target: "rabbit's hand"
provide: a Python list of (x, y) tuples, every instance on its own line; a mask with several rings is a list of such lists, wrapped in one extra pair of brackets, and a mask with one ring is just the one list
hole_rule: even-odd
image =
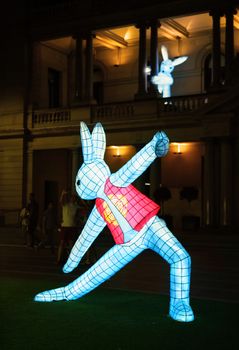
[(91, 245), (106, 225), (106, 224), (96, 208), (94, 207), (80, 235), (71, 251), (70, 255), (68, 259), (63, 268), (63, 273), (68, 273), (75, 269), (78, 265), (80, 263), (81, 259), (90, 247)]
[(156, 133), (153, 139), (154, 143), (155, 143), (154, 148), (155, 146), (155, 153), (157, 157), (164, 157), (168, 153), (169, 147), (169, 140), (167, 136), (163, 131), (160, 131)]
[(173, 83), (173, 79), (171, 75), (171, 74), (163, 72), (159, 72), (157, 76), (153, 76), (152, 79), (152, 83), (158, 85), (172, 85)]

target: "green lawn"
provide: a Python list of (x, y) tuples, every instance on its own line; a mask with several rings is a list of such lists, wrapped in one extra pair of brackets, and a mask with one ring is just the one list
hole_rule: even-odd
[(234, 304), (192, 299), (192, 304), (196, 317), (195, 322), (186, 324), (176, 322), (167, 317), (168, 307), (168, 297), (154, 294), (109, 290), (101, 287), (79, 300), (69, 302), (37, 303), (32, 300), (36, 293), (43, 290), (60, 286), (59, 280), (39, 279), (35, 278), (7, 277), (3, 276), (1, 280), (0, 298), (1, 302), (1, 325), (0, 350), (6, 350), (17, 349), (21, 350), (56, 349), (78, 349), (85, 350), (89, 349), (116, 350), (163, 349), (161, 350), (173, 349), (177, 350), (184, 349), (192, 350), (197, 349), (221, 349), (228, 350), (239, 349), (237, 338), (239, 331), (238, 322), (239, 304)]

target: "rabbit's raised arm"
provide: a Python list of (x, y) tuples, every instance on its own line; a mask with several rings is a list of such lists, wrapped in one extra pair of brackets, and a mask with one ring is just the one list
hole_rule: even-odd
[(63, 270), (66, 274), (70, 272), (77, 267), (80, 261), (91, 245), (98, 236), (105, 226), (106, 224), (100, 215), (95, 207), (94, 207), (80, 235), (72, 249), (69, 257), (66, 263), (63, 268)]
[(166, 155), (168, 151), (169, 147), (169, 141), (167, 135), (162, 131), (156, 133), (152, 140), (135, 155), (120, 169), (115, 173), (110, 176), (111, 182), (116, 186), (126, 187), (138, 178), (151, 164), (157, 157), (162, 157)]

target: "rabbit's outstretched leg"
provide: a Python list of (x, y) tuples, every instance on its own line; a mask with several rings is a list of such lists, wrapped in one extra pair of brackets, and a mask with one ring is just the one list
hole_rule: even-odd
[(146, 248), (142, 243), (143, 239), (141, 235), (140, 240), (133, 240), (132, 244), (122, 245), (115, 245), (107, 252), (88, 270), (74, 281), (65, 287), (54, 289), (40, 293), (35, 296), (34, 300), (40, 302), (47, 302), (63, 300), (72, 300), (77, 299), (90, 292), (112, 276), (133, 259), (139, 254)]
[(178, 321), (187, 322), (193, 321), (194, 317), (193, 312), (190, 306), (189, 294), (190, 290), (190, 284), (191, 262), (190, 256), (166, 226), (163, 220), (161, 220), (156, 216), (155, 219), (151, 225), (145, 237), (148, 237), (149, 247), (165, 259), (170, 265), (170, 306), (169, 315), (174, 319)]

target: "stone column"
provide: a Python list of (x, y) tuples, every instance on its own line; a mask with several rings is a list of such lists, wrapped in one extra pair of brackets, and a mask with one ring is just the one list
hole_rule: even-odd
[(136, 27), (139, 28), (139, 48), (138, 69), (138, 91), (136, 95), (135, 96), (136, 99), (140, 99), (146, 97), (147, 93), (147, 75), (145, 71), (147, 64), (146, 40), (146, 34), (147, 28), (146, 24), (140, 24)]
[[(160, 25), (157, 19), (156, 19), (152, 21), (150, 26), (151, 28), (150, 47), (150, 53), (151, 73), (151, 78), (156, 75), (158, 74), (159, 67), (158, 50), (158, 29)], [(154, 97), (158, 97), (159, 93), (156, 85), (151, 82), (150, 83), (150, 87), (149, 91), (151, 96)]]
[(84, 59), (83, 44), (83, 40), (82, 36), (78, 35), (75, 39), (76, 39), (75, 62), (75, 94), (74, 99), (76, 103), (78, 102), (82, 102), (84, 99)]
[(203, 173), (202, 204), (202, 225), (205, 226), (209, 226), (212, 221), (212, 208), (211, 210), (212, 204), (212, 193), (211, 188), (212, 182), (212, 178), (210, 166), (211, 165), (213, 156), (212, 155), (213, 150), (212, 149), (212, 144), (207, 141), (205, 143), (205, 153), (203, 167)]
[(232, 154), (231, 156), (233, 161), (232, 164), (232, 204), (231, 208), (232, 222), (233, 227), (237, 230), (237, 233), (239, 230), (239, 214), (238, 216), (239, 210), (239, 180), (238, 182), (239, 174), (239, 162), (237, 161), (239, 152), (239, 139), (237, 138), (233, 140), (232, 145)]
[(203, 171), (203, 177), (202, 200), (202, 213), (203, 211), (202, 222), (203, 226), (215, 227), (219, 226), (220, 216), (220, 159), (219, 144), (213, 139), (205, 140), (205, 151)]
[(226, 74), (226, 78), (228, 77), (229, 79), (228, 74), (230, 77), (230, 66), (234, 58), (234, 32), (233, 21), (234, 13), (237, 13), (233, 10), (235, 9), (228, 9), (225, 11), (226, 23), (225, 42), (225, 62)]
[(27, 185), (29, 180), (28, 173), (28, 165), (29, 161), (28, 157), (29, 143), (29, 130), (28, 128), (30, 124), (29, 122), (32, 118), (32, 114), (30, 113), (30, 109), (32, 106), (32, 83), (33, 79), (32, 74), (33, 70), (34, 50), (34, 44), (30, 40), (26, 40), (24, 47), (24, 64), (25, 70), (24, 75), (25, 79), (23, 89), (24, 87), (23, 104), (23, 120), (22, 127), (23, 131), (22, 154), (22, 182), (21, 187), (22, 193), (21, 204), (23, 208), (28, 201), (27, 194)]
[(93, 101), (93, 37), (92, 33), (88, 33), (86, 37), (86, 52), (85, 57), (86, 61), (85, 68), (86, 68), (85, 77), (86, 101), (88, 103), (92, 103)]
[(33, 168), (34, 164), (33, 155), (32, 143), (31, 142), (29, 148), (28, 146), (27, 155), (27, 181), (25, 190), (25, 194), (26, 198), (25, 197), (26, 202), (24, 203), (23, 204), (24, 207), (28, 201), (29, 194), (34, 191), (33, 186)]
[(212, 49), (212, 86), (217, 88), (220, 84), (220, 64), (221, 52), (220, 47), (221, 43), (220, 28), (220, 17), (221, 15), (219, 11), (216, 10), (209, 13), (212, 16), (213, 26)]
[(221, 142), (220, 167), (220, 222), (220, 226), (230, 226), (231, 222), (231, 213), (232, 207), (231, 209), (232, 195), (232, 152), (230, 140), (225, 139)]

